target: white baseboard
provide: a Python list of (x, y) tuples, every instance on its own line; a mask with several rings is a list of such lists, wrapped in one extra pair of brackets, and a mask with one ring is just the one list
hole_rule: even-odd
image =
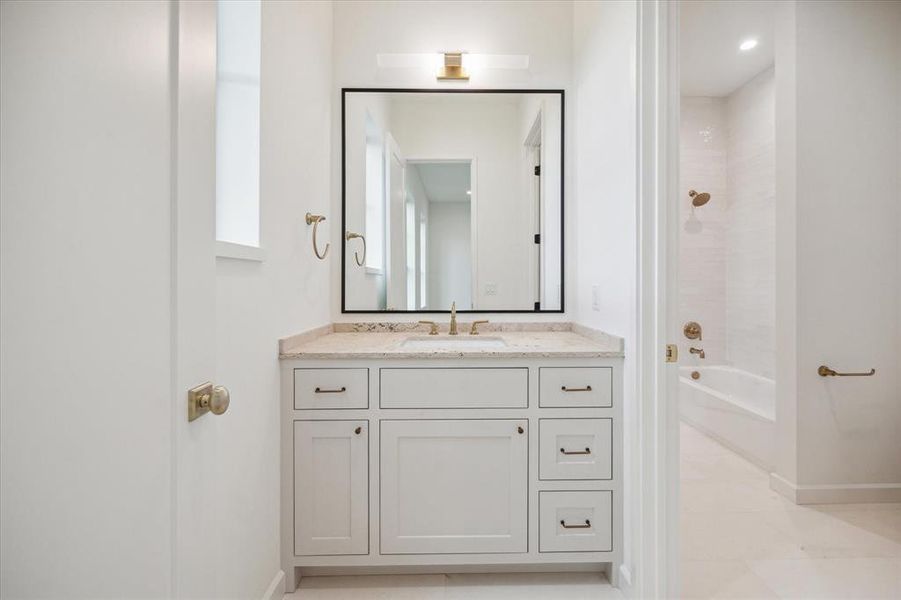
[(901, 502), (901, 483), (849, 484), (797, 485), (774, 473), (770, 474), (770, 487), (796, 504), (802, 505), (811, 504), (875, 503), (892, 502)]
[(260, 600), (281, 600), (285, 593), (284, 582), (285, 584), (285, 571), (279, 570), (275, 575)]

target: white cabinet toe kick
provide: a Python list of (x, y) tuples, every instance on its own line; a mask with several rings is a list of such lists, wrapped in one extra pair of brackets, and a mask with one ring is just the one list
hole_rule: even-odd
[(282, 559), (290, 590), (301, 573), (342, 573), (558, 570), (605, 570), (614, 578), (622, 559), (622, 358), (540, 358), (518, 359), (479, 358), (475, 359), (291, 359), (282, 361)]

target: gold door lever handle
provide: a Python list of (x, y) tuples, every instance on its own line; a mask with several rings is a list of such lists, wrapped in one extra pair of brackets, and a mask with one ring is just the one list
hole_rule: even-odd
[(869, 372), (864, 372), (848, 373), (838, 372), (822, 364), (817, 371), (820, 376), (825, 377), (835, 376), (842, 377), (866, 377), (875, 375), (876, 370), (872, 367)]
[(584, 524), (572, 525), (567, 525), (564, 519), (559, 522), (563, 528), (570, 529), (574, 529), (590, 528), (591, 526), (590, 520), (586, 519)]

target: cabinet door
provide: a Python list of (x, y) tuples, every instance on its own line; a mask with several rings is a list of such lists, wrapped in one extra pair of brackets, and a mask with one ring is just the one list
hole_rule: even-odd
[(368, 553), (368, 421), (294, 421), (294, 518), (296, 555), (343, 555)]
[(527, 420), (381, 420), (381, 522), (380, 527), (381, 553), (386, 554), (485, 553), (518, 553), (527, 551), (528, 442)]

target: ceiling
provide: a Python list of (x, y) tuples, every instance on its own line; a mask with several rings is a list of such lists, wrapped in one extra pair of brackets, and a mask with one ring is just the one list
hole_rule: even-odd
[[(727, 96), (774, 63), (774, 24), (776, 1), (766, 0), (688, 0), (681, 2), (680, 48), (681, 52), (681, 94), (691, 96)], [(739, 51), (739, 44), (749, 38), (756, 38), (759, 42), (756, 48), (748, 51)]]
[(466, 193), (470, 188), (470, 162), (443, 162), (441, 163), (412, 163), (408, 165), (416, 168), (430, 202), (470, 202), (470, 196)]

